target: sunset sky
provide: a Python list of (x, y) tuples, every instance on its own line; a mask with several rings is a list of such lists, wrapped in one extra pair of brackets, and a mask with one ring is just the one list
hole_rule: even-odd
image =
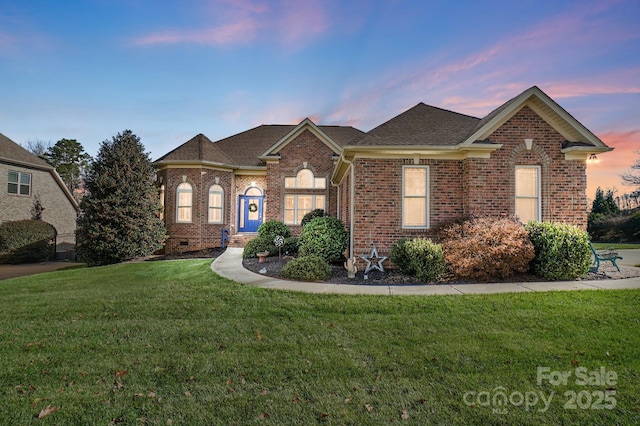
[(617, 188), (620, 194), (634, 189), (622, 185), (619, 175), (640, 158), (640, 39), (640, 0), (518, 1), (334, 0), (318, 1), (189, 0), (177, 1), (144, 0), (20, 1), (0, 0), (0, 133), (21, 144), (37, 140), (54, 143), (61, 138), (77, 139), (93, 157), (101, 142), (128, 128), (138, 135), (154, 160), (201, 132), (214, 141), (261, 124), (296, 124), (308, 116), (318, 124), (353, 125), (365, 132), (420, 102), (479, 117), (531, 86), (537, 85), (615, 151), (600, 155), (600, 163), (588, 165), (588, 196), (592, 198), (596, 187)]

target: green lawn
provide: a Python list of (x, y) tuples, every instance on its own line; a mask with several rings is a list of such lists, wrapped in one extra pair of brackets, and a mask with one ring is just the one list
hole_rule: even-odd
[(640, 243), (592, 243), (592, 244), (596, 250), (611, 250), (632, 249), (640, 249)]
[[(640, 290), (594, 291), (474, 296), (391, 297), (299, 294), (248, 287), (215, 276), (204, 259), (140, 263), (63, 271), (0, 282), (0, 424), (132, 424), (238, 425), (253, 424), (310, 424), (355, 425), (400, 423), (407, 424), (640, 424)], [(594, 381), (603, 368), (607, 383), (582, 384), (581, 374)], [(537, 380), (539, 367), (554, 379)], [(569, 373), (566, 386), (553, 381)], [(40, 411), (49, 407), (51, 414), (37, 420)], [(504, 403), (500, 395), (512, 398)]]

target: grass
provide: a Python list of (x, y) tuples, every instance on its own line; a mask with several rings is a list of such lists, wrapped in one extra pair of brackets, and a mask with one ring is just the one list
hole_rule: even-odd
[[(222, 279), (211, 272), (207, 260), (182, 260), (127, 264), (62, 271), (0, 282), (0, 424), (237, 424), (315, 424), (356, 425), (400, 423), (421, 424), (638, 424), (640, 418), (640, 290), (451, 296), (407, 297), (300, 294), (249, 287)], [(575, 383), (577, 367), (616, 372), (617, 382), (588, 386)], [(547, 380), (537, 381), (537, 367), (572, 373), (566, 385), (553, 385)], [(615, 391), (614, 409), (589, 408), (601, 394)], [(541, 401), (534, 407), (519, 403), (519, 395), (548, 397), (554, 394), (546, 412)], [(515, 402), (500, 405), (484, 398), (498, 396), (501, 390)], [(571, 391), (580, 398), (578, 408), (571, 409)], [(40, 420), (37, 415), (48, 407), (51, 413)]]
[(640, 243), (592, 243), (592, 244), (596, 250), (611, 250), (632, 249), (640, 249)]

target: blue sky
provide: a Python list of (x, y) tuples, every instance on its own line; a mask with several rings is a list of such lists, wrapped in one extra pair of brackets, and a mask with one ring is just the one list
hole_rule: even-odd
[(599, 186), (629, 192), (632, 188), (622, 186), (618, 175), (640, 157), (640, 89), (640, 2), (633, 0), (532, 1), (415, 1), (313, 0), (253, 1), (194, 0), (172, 1), (150, 0), (17, 1), (0, 0), (0, 78), (3, 99), (0, 103), (0, 132), (22, 145), (31, 139), (54, 143), (61, 138), (77, 139), (94, 156), (101, 142), (128, 128), (138, 135), (154, 160), (201, 132), (214, 141), (261, 124), (296, 124), (307, 116), (319, 124), (352, 125), (366, 131), (420, 102), (480, 117), (534, 84), (544, 91), (615, 150), (600, 156), (601, 163), (588, 165), (588, 196)]

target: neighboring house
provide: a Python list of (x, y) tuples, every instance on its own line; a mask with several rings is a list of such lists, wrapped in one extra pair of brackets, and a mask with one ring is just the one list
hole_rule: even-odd
[(464, 215), (516, 215), (521, 221), (550, 220), (570, 223), (585, 228), (587, 219), (586, 164), (588, 156), (612, 150), (538, 88), (533, 86), (481, 119), (425, 105), (421, 103), (366, 133), (350, 127), (318, 126), (307, 118), (296, 126), (261, 126), (213, 143), (200, 134), (156, 161), (161, 198), (165, 208), (164, 218), (169, 233), (168, 252), (220, 246), (222, 228), (228, 228), (232, 234), (254, 232), (265, 219), (283, 220), (297, 234), (302, 216), (315, 208), (323, 208), (344, 221), (350, 232), (350, 252), (355, 255), (368, 254), (374, 243), (380, 254), (388, 254), (392, 245), (402, 238), (429, 236), (433, 226)]
[(62, 252), (75, 248), (76, 219), (79, 212), (79, 206), (53, 167), (0, 133), (0, 222), (32, 219), (34, 206), (39, 202), (43, 208), (42, 215), (42, 220), (53, 225), (57, 232), (56, 251)]

